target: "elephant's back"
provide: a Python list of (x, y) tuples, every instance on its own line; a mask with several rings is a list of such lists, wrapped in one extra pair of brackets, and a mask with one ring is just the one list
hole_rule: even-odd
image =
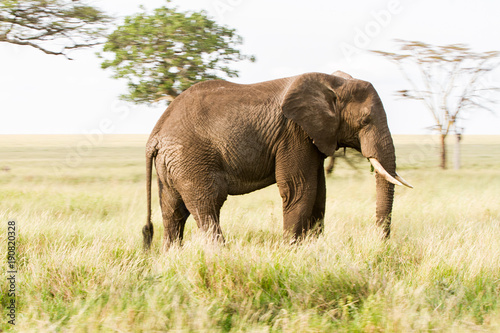
[(250, 189), (256, 189), (274, 182), (274, 148), (286, 121), (280, 109), (281, 96), (278, 82), (269, 84), (242, 85), (218, 80), (199, 83), (187, 90), (173, 101), (160, 120), (152, 133), (153, 141), (158, 142), (158, 149), (165, 157), (165, 161), (170, 171), (190, 164), (203, 163), (211, 169), (216, 169), (231, 177), (227, 178), (230, 194), (246, 193)]
[(283, 88), (286, 84), (286, 79), (281, 79), (254, 84), (239, 84), (221, 80), (214, 80), (201, 82), (194, 85), (180, 95), (171, 103), (157, 123), (153, 133), (158, 133), (162, 136), (183, 136), (188, 132), (208, 138), (224, 137), (224, 133), (236, 133), (239, 127), (268, 127), (282, 116), (280, 109)]

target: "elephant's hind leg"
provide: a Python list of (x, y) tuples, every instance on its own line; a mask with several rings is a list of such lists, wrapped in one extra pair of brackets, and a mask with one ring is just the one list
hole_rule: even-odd
[(177, 242), (181, 242), (183, 238), (184, 229), (186, 221), (190, 214), (178, 192), (174, 189), (165, 184), (159, 180), (159, 188), (160, 202), (164, 226), (164, 249), (166, 250), (173, 244)]
[(188, 209), (192, 214), (197, 223), (198, 227), (203, 231), (208, 234), (212, 241), (224, 243), (224, 239), (220, 225), (220, 210), (228, 195), (227, 184), (222, 176), (212, 175), (207, 175), (204, 177), (199, 177), (196, 183), (192, 183), (185, 187), (181, 192)]

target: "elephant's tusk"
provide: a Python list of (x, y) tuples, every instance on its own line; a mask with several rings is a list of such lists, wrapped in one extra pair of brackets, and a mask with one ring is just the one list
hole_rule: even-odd
[(395, 185), (399, 185), (402, 186), (403, 184), (398, 180), (391, 176), (384, 168), (379, 161), (375, 158), (369, 158), (369, 160), (373, 166), (376, 172), (382, 176), (389, 182)]
[(396, 172), (396, 176), (395, 179), (396, 179), (402, 183), (404, 185), (410, 188), (412, 188), (414, 187), (410, 184), (404, 179), (399, 175)]

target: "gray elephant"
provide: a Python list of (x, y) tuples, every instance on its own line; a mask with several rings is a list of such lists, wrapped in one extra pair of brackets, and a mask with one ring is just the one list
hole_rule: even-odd
[(246, 85), (217, 80), (195, 84), (172, 102), (158, 121), (151, 134), (146, 149), (148, 223), (143, 227), (144, 245), (147, 250), (151, 246), (153, 227), (151, 220), (151, 177), (153, 160), (157, 171), (160, 201), (164, 226), (164, 247), (168, 248), (171, 244), (182, 240), (186, 219), (192, 213), (198, 226), (213, 238), (224, 241), (219, 221), (220, 210), (228, 195), (241, 195), (277, 183), (282, 198), (284, 233), (294, 242), (313, 230), (322, 231), (325, 209), (326, 189), (323, 165), (326, 156), (330, 156), (341, 147), (354, 147), (370, 160), (376, 172), (377, 202), (376, 214), (377, 224), (383, 227), (386, 238), (390, 233), (391, 215), (395, 184), (411, 186), (397, 174), (395, 151), (382, 103), (374, 87), (368, 82), (354, 79), (342, 72), (332, 74), (312, 73), (260, 83)]

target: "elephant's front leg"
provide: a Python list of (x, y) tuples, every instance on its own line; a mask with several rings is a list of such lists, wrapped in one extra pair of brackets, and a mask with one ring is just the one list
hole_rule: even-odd
[(277, 163), (276, 178), (283, 204), (283, 217), (285, 237), (291, 237), (293, 242), (305, 236), (310, 230), (315, 229), (321, 232), (325, 208), (325, 181), (323, 167), (323, 160), (318, 154), (306, 154), (306, 156), (295, 160), (295, 163), (283, 163), (284, 165)]
[(321, 163), (318, 168), (317, 176), (317, 180), (316, 199), (313, 208), (312, 217), (313, 217), (311, 229), (318, 234), (322, 233), (324, 228), (324, 221), (326, 202), (326, 185), (325, 172), (323, 167), (323, 163)]

